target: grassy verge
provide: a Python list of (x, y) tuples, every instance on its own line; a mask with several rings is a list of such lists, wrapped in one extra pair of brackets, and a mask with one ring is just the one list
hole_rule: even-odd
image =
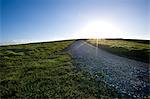
[(106, 98), (111, 97), (116, 95), (114, 91), (104, 83), (99, 81), (100, 82), (96, 82), (94, 77), (82, 70), (77, 70), (75, 66), (72, 64), (72, 60), (71, 55), (70, 55), (66, 52), (64, 52), (64, 49), (70, 45), (74, 41), (61, 41), (59, 42), (53, 42), (29, 44), (18, 45), (2, 46), (0, 48), (0, 97), (3, 98), (91, 98), (102, 97)]
[(132, 59), (144, 62), (149, 63), (150, 50), (149, 41), (147, 40), (134, 40), (126, 39), (128, 40), (118, 39), (101, 39), (95, 40), (97, 39), (90, 39), (92, 40), (88, 40), (86, 41), (94, 45), (99, 47), (100, 48), (112, 53), (116, 54), (120, 56), (126, 57)]

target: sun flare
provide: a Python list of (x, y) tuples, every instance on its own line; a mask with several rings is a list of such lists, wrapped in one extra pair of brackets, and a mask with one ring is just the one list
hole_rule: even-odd
[(91, 22), (88, 24), (83, 28), (81, 30), (76, 36), (83, 38), (86, 38), (84, 37), (89, 38), (103, 38), (110, 37), (114, 37), (120, 33), (120, 30), (113, 24), (109, 22), (103, 21), (95, 21)]

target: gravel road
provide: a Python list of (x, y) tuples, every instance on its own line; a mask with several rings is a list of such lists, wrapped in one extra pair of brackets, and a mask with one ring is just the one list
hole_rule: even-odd
[(95, 75), (96, 73), (101, 72), (105, 73), (105, 77), (103, 78), (99, 78), (107, 83), (111, 86), (115, 86), (119, 93), (124, 94), (138, 98), (145, 96), (148, 96), (150, 93), (150, 81), (149, 83), (150, 75), (149, 77), (150, 72), (149, 68), (149, 64), (147, 63), (142, 62), (133, 60), (123, 57), (118, 56), (107, 52), (92, 45), (84, 41), (80, 40), (76, 41), (68, 48), (69, 53), (70, 52), (74, 59), (77, 65), (77, 67), (84, 69), (91, 73)]

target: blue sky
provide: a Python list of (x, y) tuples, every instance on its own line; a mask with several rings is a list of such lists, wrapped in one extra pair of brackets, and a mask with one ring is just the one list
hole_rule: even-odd
[[(150, 29), (148, 23), (150, 23), (149, 17), (150, 17), (148, 12), (149, 8), (150, 0), (1, 0), (1, 20), (0, 43), (26, 42), (43, 41), (49, 41), (53, 40), (66, 39), (75, 38), (75, 35), (81, 34), (80, 31), (89, 24), (95, 21), (106, 21), (110, 23), (116, 27), (120, 30), (121, 34), (116, 35), (116, 37), (129, 38), (133, 38), (150, 39)], [(107, 38), (111, 37), (111, 32), (110, 34)], [(81, 36), (86, 35), (86, 33)], [(109, 31), (109, 26), (108, 29)]]

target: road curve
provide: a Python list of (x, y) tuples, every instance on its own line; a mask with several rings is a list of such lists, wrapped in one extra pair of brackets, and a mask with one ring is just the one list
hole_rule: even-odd
[(136, 97), (140, 97), (147, 96), (150, 94), (149, 91), (150, 91), (149, 74), (150, 72), (148, 63), (141, 62), (139, 61), (133, 60), (123, 57), (118, 56), (105, 51), (94, 46), (84, 41), (80, 40), (77, 41), (76, 41), (68, 48), (68, 52), (70, 52), (72, 56), (78, 65), (76, 65), (80, 68), (83, 68), (88, 71), (92, 74), (94, 74), (98, 72), (103, 72), (107, 75), (106, 76), (103, 80), (111, 86), (113, 86), (121, 93), (122, 93)]

